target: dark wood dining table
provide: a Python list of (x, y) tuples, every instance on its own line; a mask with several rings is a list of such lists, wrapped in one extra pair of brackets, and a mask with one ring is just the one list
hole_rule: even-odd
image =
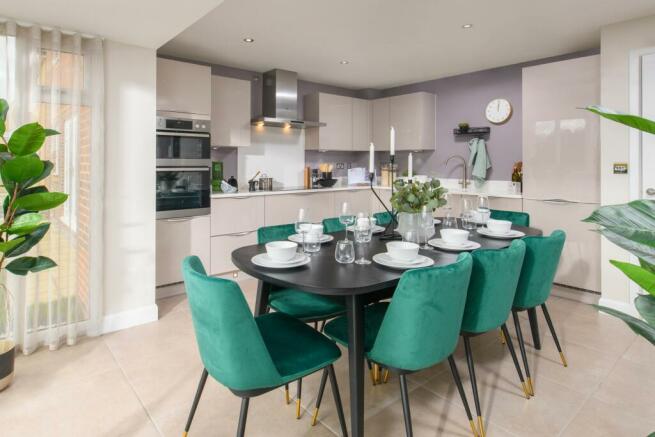
[[(343, 231), (332, 234), (335, 238), (332, 242), (323, 244), (320, 251), (311, 255), (311, 261), (304, 266), (288, 269), (273, 269), (256, 266), (251, 261), (252, 257), (265, 251), (265, 245), (250, 245), (232, 251), (232, 261), (237, 268), (259, 280), (254, 316), (262, 315), (267, 311), (268, 297), (271, 291), (277, 288), (294, 288), (317, 294), (343, 298), (346, 306), (349, 338), (348, 351), (350, 385), (351, 427), (351, 435), (355, 437), (364, 437), (364, 388), (365, 374), (364, 357), (364, 307), (371, 302), (390, 297), (403, 272), (373, 263), (366, 265), (337, 263), (335, 259), (335, 241), (344, 237)], [(386, 241), (374, 235), (371, 242), (355, 246), (357, 256), (361, 256), (362, 250), (368, 259), (379, 253), (386, 252)], [(482, 249), (501, 249), (509, 246), (512, 240), (485, 237), (471, 230), (470, 240), (480, 243)], [(458, 253), (429, 248), (420, 250), (420, 253), (433, 259), (436, 265), (446, 265), (452, 263), (457, 259)], [(539, 346), (539, 336), (535, 313), (529, 316), (535, 347)], [(514, 226), (512, 228), (523, 232), (528, 236), (537, 236), (543, 234), (538, 228)], [(436, 239), (439, 235), (440, 225), (436, 225)]]

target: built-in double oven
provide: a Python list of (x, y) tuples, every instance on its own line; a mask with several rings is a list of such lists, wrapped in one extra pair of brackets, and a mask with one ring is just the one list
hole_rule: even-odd
[(210, 214), (211, 166), (210, 122), (208, 117), (196, 116), (172, 113), (157, 113), (156, 150), (156, 210), (158, 219), (179, 218)]

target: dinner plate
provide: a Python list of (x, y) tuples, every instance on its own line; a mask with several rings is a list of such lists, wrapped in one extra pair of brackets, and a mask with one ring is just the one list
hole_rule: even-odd
[(278, 262), (274, 261), (269, 257), (267, 253), (262, 253), (252, 257), (251, 262), (256, 265), (262, 267), (277, 269), (282, 269), (293, 268), (301, 266), (306, 264), (310, 262), (310, 258), (306, 255), (301, 253), (297, 253), (295, 257), (291, 260), (287, 262)]
[[(373, 234), (377, 234), (381, 233), (385, 231), (385, 227), (379, 226), (380, 225), (375, 225), (373, 228), (372, 232)], [(353, 232), (354, 227), (353, 226), (349, 226), (347, 229), (348, 231)]]
[(431, 258), (422, 255), (418, 255), (417, 260), (409, 263), (396, 260), (396, 259), (391, 258), (387, 252), (377, 254), (372, 257), (373, 261), (381, 265), (392, 268), (397, 269), (410, 269), (417, 268), (426, 267), (430, 266), (434, 264), (434, 260)]
[(516, 230), (511, 230), (507, 233), (503, 234), (493, 233), (487, 228), (480, 228), (476, 230), (480, 234), (486, 237), (498, 239), (512, 239), (524, 237), (526, 233)]
[[(301, 234), (293, 234), (288, 237), (289, 241), (295, 242), (301, 244), (303, 243), (303, 239)], [(321, 243), (326, 243), (331, 241), (335, 238), (331, 235), (327, 234), (322, 234), (320, 240)]]
[(437, 219), (438, 218), (434, 218), (434, 225), (438, 225), (441, 224), (441, 220)]
[(441, 238), (436, 238), (428, 241), (429, 245), (439, 249), (450, 251), (469, 251), (477, 249), (481, 247), (481, 245), (474, 241), (467, 241), (467, 243), (463, 245), (456, 245), (449, 243), (444, 242)]

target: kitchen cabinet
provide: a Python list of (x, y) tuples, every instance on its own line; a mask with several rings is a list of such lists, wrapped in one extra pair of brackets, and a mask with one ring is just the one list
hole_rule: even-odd
[(250, 145), (251, 139), (250, 135), (251, 121), (251, 86), (250, 81), (214, 75), (211, 80), (211, 145), (216, 146), (244, 147)]
[(300, 193), (266, 196), (265, 211), (265, 220), (266, 226), (294, 223), (300, 208), (307, 209), (309, 221), (319, 223), (325, 218), (334, 217), (338, 214), (334, 204), (334, 197), (333, 192), (311, 192), (309, 193)]
[(238, 270), (231, 260), (231, 253), (238, 248), (250, 245), (257, 244), (257, 230), (217, 236), (212, 236), (210, 241), (211, 249), (210, 275), (216, 275), (233, 271)]
[(157, 58), (156, 97), (156, 107), (158, 111), (165, 111), (195, 114), (211, 116), (211, 67), (161, 58)]
[(353, 99), (349, 97), (323, 93), (315, 93), (304, 96), (304, 119), (324, 122), (327, 126), (309, 128), (305, 130), (305, 148), (311, 150), (332, 150), (349, 151), (353, 149)]
[(390, 146), (390, 98), (380, 98), (372, 101), (372, 120), (373, 128), (372, 136), (376, 151), (388, 151)]
[(353, 98), (352, 101), (353, 106), (352, 121), (352, 129), (353, 133), (352, 137), (352, 151), (368, 151), (372, 138), (372, 101), (363, 99)]
[[(396, 150), (418, 151), (425, 150), (434, 150), (436, 142), (436, 95), (425, 92), (419, 92), (389, 97), (389, 125), (394, 127), (396, 131)], [(390, 135), (387, 129), (387, 137)]]
[(156, 225), (156, 285), (159, 286), (182, 282), (182, 262), (185, 257), (192, 255), (198, 256), (206, 267), (210, 264), (210, 246), (209, 242), (210, 228), (210, 216), (199, 216), (186, 218), (164, 219), (157, 220)]
[[(376, 196), (369, 190), (365, 191), (369, 194), (370, 210), (372, 213), (381, 212), (385, 212), (384, 208)], [(391, 209), (391, 189), (376, 189), (375, 190), (378, 195), (383, 202), (390, 211)]]
[(343, 191), (334, 191), (334, 213), (330, 216), (334, 217), (340, 209), (343, 202), (348, 202), (352, 212), (356, 214), (360, 212), (368, 213), (371, 212), (375, 212), (378, 210), (370, 210), (370, 190), (361, 190)]
[(256, 231), (260, 227), (265, 226), (264, 214), (265, 204), (265, 199), (261, 196), (242, 197), (215, 198), (211, 200), (211, 235), (213, 236), (240, 233), (252, 231)]

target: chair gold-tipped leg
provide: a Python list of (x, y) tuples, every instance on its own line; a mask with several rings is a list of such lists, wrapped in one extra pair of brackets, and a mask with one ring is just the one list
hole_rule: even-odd
[(182, 437), (187, 437), (188, 436), (188, 432), (184, 431), (182, 435)]
[(562, 363), (564, 367), (568, 367), (568, 364), (566, 359), (563, 353), (564, 352), (559, 352)]
[(522, 386), (526, 399), (530, 399), (530, 391), (527, 384), (525, 382), (521, 382)]
[(299, 397), (296, 401), (296, 419), (300, 419), (301, 415), (301, 400)]
[(486, 437), (483, 420), (481, 416), (478, 416), (478, 420), (479, 436), (482, 437)]
[(315, 408), (315, 410), (312, 417), (311, 425), (314, 426), (317, 424), (317, 419), (319, 411), (319, 408)]
[(506, 344), (506, 341), (505, 336), (502, 330), (500, 330), (499, 333), (499, 338), (502, 345)]
[(291, 403), (290, 397), (288, 385), (286, 386), (285, 387), (285, 401), (287, 405)]
[(374, 364), (373, 366), (374, 372), (374, 377), (376, 384), (380, 384), (380, 368), (378, 364)]
[(372, 385), (376, 386), (375, 371), (373, 367), (369, 370), (369, 372), (371, 377)]
[(474, 437), (478, 437), (478, 433), (477, 429), (473, 420), (469, 420), (470, 426), (473, 433)]
[(533, 378), (529, 377), (527, 379), (528, 390), (529, 388), (530, 394), (531, 396), (535, 396), (534, 392), (534, 388), (533, 384), (532, 379)]
[(389, 370), (387, 369), (384, 370), (383, 382), (386, 384), (388, 382), (389, 378)]

